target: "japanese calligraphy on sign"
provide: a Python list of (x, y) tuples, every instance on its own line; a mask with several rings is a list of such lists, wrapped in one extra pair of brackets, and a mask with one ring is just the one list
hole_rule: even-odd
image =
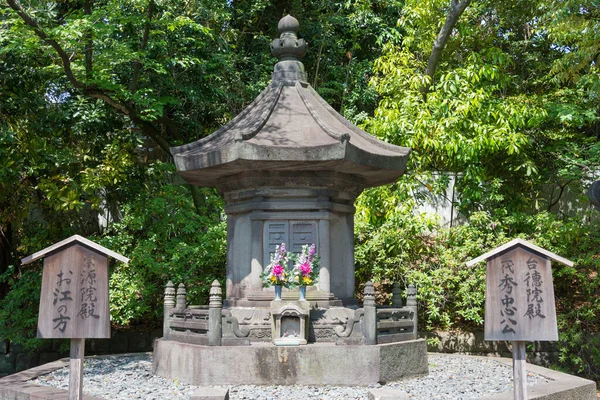
[(110, 338), (108, 275), (107, 255), (116, 256), (119, 260), (129, 260), (79, 236), (75, 236), (25, 259), (24, 264), (44, 256), (44, 265), (38, 324), (38, 338)]
[(485, 340), (528, 341), (553, 341), (558, 340), (558, 336), (551, 266), (551, 259), (572, 266), (572, 262), (520, 239), (516, 239), (471, 261), (466, 265), (471, 265), (483, 260), (487, 260), (486, 281), (485, 332)]
[(554, 295), (550, 260), (537, 253), (518, 247), (488, 260), (486, 276), (487, 280), (485, 322), (485, 340), (531, 341), (536, 340), (558, 340)]
[(74, 235), (22, 259), (22, 266), (44, 258), (44, 263), (38, 322), (37, 338), (70, 338), (69, 383), (68, 399), (83, 399), (83, 368), (86, 338), (110, 338), (108, 274), (108, 255), (127, 264), (129, 259), (78, 235)]

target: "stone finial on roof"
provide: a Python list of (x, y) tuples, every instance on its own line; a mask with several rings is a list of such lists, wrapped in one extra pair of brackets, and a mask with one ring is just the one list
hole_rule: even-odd
[(278, 24), (278, 29), (281, 34), (285, 33), (286, 32), (298, 32), (299, 30), (299, 23), (297, 19), (292, 16), (288, 14), (281, 19)]
[(271, 54), (280, 60), (275, 66), (272, 77), (273, 81), (278, 81), (286, 83), (293, 84), (298, 81), (306, 82), (306, 74), (303, 65), (299, 60), (306, 54), (307, 44), (304, 39), (299, 39), (296, 34), (299, 29), (299, 23), (297, 19), (288, 14), (279, 21), (278, 28), (281, 37), (274, 39), (270, 46), (271, 50)]

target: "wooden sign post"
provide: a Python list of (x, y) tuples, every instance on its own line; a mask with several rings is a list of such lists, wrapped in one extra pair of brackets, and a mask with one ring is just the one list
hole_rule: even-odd
[(467, 267), (483, 260), (487, 260), (485, 319), (484, 332), (485, 340), (500, 340), (512, 342), (513, 352), (514, 398), (518, 400), (527, 400), (526, 373), (526, 341), (557, 341), (558, 336), (551, 266), (551, 259), (572, 266), (572, 262), (521, 239), (516, 239), (467, 263)]
[(85, 350), (85, 338), (110, 338), (109, 292), (108, 287), (108, 255), (128, 264), (129, 259), (107, 249), (78, 235), (75, 235), (21, 260), (23, 265), (44, 257), (44, 265), (40, 300), (37, 335), (38, 338), (70, 338), (70, 348), (69, 400), (81, 399), (83, 383), (83, 362)]

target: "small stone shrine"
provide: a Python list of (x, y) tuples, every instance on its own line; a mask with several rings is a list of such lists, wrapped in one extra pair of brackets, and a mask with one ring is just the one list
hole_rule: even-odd
[(307, 344), (308, 330), (308, 320), (310, 313), (310, 304), (306, 301), (288, 301), (284, 302), (280, 301), (273, 301), (271, 304), (272, 327), (271, 328), (273, 343), (276, 345), (302, 345)]
[[(299, 22), (289, 15), (279, 21), (280, 36), (271, 43), (271, 53), (280, 60), (275, 66), (271, 84), (244, 110), (231, 121), (205, 139), (171, 149), (180, 175), (190, 184), (217, 188), (226, 201), (228, 237), (225, 298), (221, 305), (219, 283), (213, 283), (210, 306), (187, 306), (184, 286), (169, 284), (165, 293), (165, 336), (155, 343), (154, 370), (158, 375), (178, 378), (191, 384), (367, 384), (427, 373), (426, 346), (424, 340), (416, 340), (416, 291), (410, 287), (407, 306), (402, 306), (397, 287), (392, 307), (375, 307), (373, 285), (366, 285), (364, 307), (359, 308), (355, 300), (354, 257), (354, 200), (364, 189), (393, 182), (404, 173), (410, 150), (380, 141), (347, 121), (322, 99), (309, 84), (301, 59), (307, 51), (306, 41), (298, 38)], [(298, 301), (298, 290), (284, 290), (281, 301), (275, 303), (273, 287), (263, 288), (261, 275), (277, 245), (285, 242), (291, 252), (300, 253), (303, 245), (315, 244), (320, 260), (318, 284), (307, 288), (306, 301)], [(221, 320), (215, 320), (220, 306)], [(350, 361), (339, 365), (340, 358)]]

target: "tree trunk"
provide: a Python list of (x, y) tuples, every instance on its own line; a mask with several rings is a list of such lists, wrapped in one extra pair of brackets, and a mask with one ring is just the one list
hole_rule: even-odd
[(431, 54), (428, 59), (428, 63), (424, 74), (430, 78), (428, 83), (422, 87), (421, 91), (425, 100), (433, 81), (435, 73), (440, 61), (442, 53), (458, 20), (466, 8), (469, 4), (471, 0), (466, 0), (460, 1), (456, 0), (452, 0), (450, 9), (445, 22), (434, 42)]
[[(4, 274), (8, 269), (8, 267), (11, 263), (13, 257), (12, 254), (12, 227), (11, 223), (7, 223), (0, 226), (0, 275)], [(0, 283), (0, 300), (7, 294), (9, 289), (8, 284), (4, 283)]]

